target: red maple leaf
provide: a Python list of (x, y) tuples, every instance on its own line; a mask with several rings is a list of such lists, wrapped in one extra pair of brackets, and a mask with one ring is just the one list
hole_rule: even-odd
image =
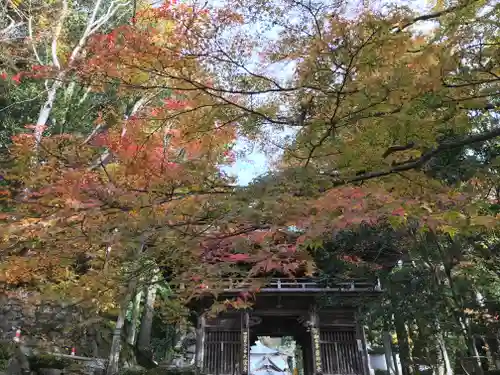
[(391, 214), (394, 216), (401, 216), (401, 217), (405, 215), (405, 211), (403, 207), (399, 207), (399, 208), (393, 210)]
[(242, 300), (245, 301), (250, 297), (250, 292), (246, 291), (243, 291), (239, 293), (239, 298), (241, 297)]
[(11, 77), (12, 81), (16, 83), (16, 84), (20, 84), (21, 83), (21, 79), (22, 77), (21, 73), (17, 73), (17, 74)]
[(233, 261), (244, 261), (249, 259), (249, 255), (247, 254), (231, 254), (228, 256), (228, 260)]

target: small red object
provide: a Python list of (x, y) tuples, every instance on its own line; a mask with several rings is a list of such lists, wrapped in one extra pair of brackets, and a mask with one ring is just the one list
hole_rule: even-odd
[(17, 329), (16, 332), (14, 339), (15, 342), (19, 342), (21, 337), (21, 330), (19, 329)]
[(73, 347), (72, 346), (71, 352), (71, 356), (75, 356), (76, 352), (76, 349)]

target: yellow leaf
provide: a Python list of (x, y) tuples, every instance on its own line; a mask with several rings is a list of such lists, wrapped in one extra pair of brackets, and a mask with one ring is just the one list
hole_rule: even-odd
[(130, 82), (133, 84), (140, 85), (147, 82), (149, 79), (149, 75), (147, 72), (141, 71), (136, 71), (138, 72), (134, 72), (133, 76), (131, 77)]
[(430, 213), (434, 212), (432, 210), (427, 203), (425, 203), (421, 205), (421, 209), (422, 208), (429, 212)]
[(491, 228), (499, 224), (499, 221), (500, 217), (496, 218), (491, 216), (479, 216), (471, 218), (471, 225), (478, 226), (482, 226), (487, 228)]
[(457, 233), (458, 232), (457, 228), (455, 228), (451, 226), (447, 225), (442, 225), (444, 226), (440, 226), (439, 229), (440, 230), (445, 233), (449, 235), (453, 238)]
[(431, 4), (433, 3), (433, 10), (435, 11), (439, 11), (443, 9), (444, 9), (445, 5), (445, 0), (435, 0), (437, 1), (432, 1)]

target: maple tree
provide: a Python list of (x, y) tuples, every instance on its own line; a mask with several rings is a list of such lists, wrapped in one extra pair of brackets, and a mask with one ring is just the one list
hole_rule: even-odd
[[(25, 126), (29, 131), (16, 134), (8, 148), (8, 163), (1, 180), (8, 183), (7, 201), (14, 209), (0, 217), (5, 225), (2, 229), (2, 287), (8, 289), (19, 287), (39, 289), (63, 299), (72, 300), (96, 312), (117, 311), (116, 329), (122, 329), (128, 304), (150, 284), (146, 299), (154, 304), (158, 276), (167, 270), (171, 285), (183, 284), (186, 288), (177, 295), (186, 301), (205, 291), (199, 287), (200, 279), (211, 283), (211, 292), (216, 291), (221, 278), (243, 273), (246, 277), (276, 269), (289, 275), (299, 267), (309, 267), (300, 255), (296, 263), (288, 257), (295, 252), (295, 246), (281, 241), (277, 252), (272, 241), (250, 257), (223, 254), (220, 262), (200, 263), (207, 255), (200, 244), (201, 240), (217, 242), (224, 238), (239, 238), (243, 234), (268, 225), (253, 225), (254, 219), (247, 222), (230, 210), (230, 202), (223, 201), (235, 190), (230, 179), (220, 172), (220, 165), (234, 162), (233, 143), (236, 133), (233, 123), (236, 119), (233, 109), (189, 81), (186, 77), (210, 80), (203, 66), (185, 52), (190, 42), (194, 48), (203, 48), (203, 42), (191, 36), (204, 28), (210, 33), (210, 21), (205, 11), (195, 12), (190, 7), (167, 5), (161, 7), (139, 9), (132, 24), (120, 26), (107, 33), (97, 33), (86, 39), (85, 53), (79, 54), (59, 67), (42, 68), (22, 74), (23, 79), (53, 81), (49, 95), (62, 87), (60, 81), (68, 77), (94, 95), (112, 90), (120, 101), (131, 104), (132, 109), (124, 114), (111, 103), (99, 111), (88, 134), (58, 131), (51, 125), (41, 134), (43, 122)], [(120, 349), (120, 336), (113, 339), (108, 370), (111, 374), (117, 371)], [(144, 75), (134, 66), (138, 60), (144, 70), (147, 64), (163, 65), (164, 77)], [(239, 22), (239, 18), (223, 10), (218, 16), (226, 22)], [(39, 116), (46, 117), (45, 108), (55, 114), (50, 96), (43, 104)], [(139, 85), (144, 81), (158, 85), (155, 90), (144, 92)], [(251, 265), (252, 271), (249, 275), (241, 267), (231, 264), (241, 260)], [(234, 307), (248, 306), (242, 298), (233, 302)], [(181, 80), (171, 74), (183, 74)], [(140, 341), (144, 331), (141, 323)]]
[[(358, 215), (364, 208), (349, 204), (350, 199), (371, 195), (371, 186), (334, 190), (340, 185), (387, 177), (372, 203), (383, 209), (391, 201), (391, 211), (402, 213), (401, 203), (419, 206), (418, 202), (433, 202), (434, 189), (438, 189), (443, 199), (464, 197), (428, 177), (425, 172), (429, 163), (442, 153), (492, 139), (499, 135), (496, 126), (476, 134), (472, 117), (494, 117), (497, 80), (495, 76), (498, 62), (493, 54), (494, 43), (474, 44), (476, 40), (494, 34), (490, 22), (496, 10), (475, 2), (453, 5), (430, 14), (418, 15), (405, 8), (397, 8), (381, 11), (367, 8), (353, 18), (343, 17), (344, 4), (325, 8), (296, 1), (289, 9), (278, 2), (267, 7), (256, 4), (263, 12), (259, 20), (264, 24), (276, 24), (282, 33), (276, 42), (261, 46), (258, 41), (239, 31), (254, 21), (246, 6), (236, 7), (241, 13), (234, 20), (221, 25), (221, 16), (227, 22), (226, 8), (216, 15), (207, 15), (218, 29), (218, 34), (208, 27), (209, 43), (202, 36), (189, 46), (189, 56), (212, 68), (218, 75), (208, 83), (205, 77), (183, 74), (175, 74), (167, 69), (177, 61), (171, 55), (174, 47), (158, 44), (152, 49), (138, 46), (138, 52), (166, 57), (145, 66), (133, 65), (122, 55), (123, 66), (141, 71), (144, 78), (141, 82), (127, 82), (130, 86), (147, 90), (159, 89), (155, 79), (167, 76), (176, 83), (160, 87), (171, 89), (178, 85), (192, 85), (226, 107), (237, 120), (239, 128), (244, 134), (262, 132), (261, 139), (272, 139), (264, 129), (286, 126), (294, 130), (293, 142), (276, 146), (285, 150), (281, 169), (286, 179), (293, 175), (301, 191), (307, 178), (309, 193), (326, 192), (332, 196), (341, 195), (346, 203), (327, 208), (323, 203), (330, 200), (328, 196), (317, 202), (329, 212), (358, 209), (342, 219), (346, 222), (370, 219), (370, 215)], [(293, 213), (302, 212), (312, 202), (291, 201), (286, 195), (295, 187), (288, 183), (276, 192), (277, 200), (263, 202), (265, 212), (278, 212), (275, 202), (286, 207), (279, 225), (295, 223), (306, 218), (296, 218)], [(291, 77), (283, 83), (268, 73), (268, 67), (290, 62), (294, 64)], [(275, 9), (299, 17), (301, 26), (296, 29), (287, 27), (287, 22), (276, 18)], [(435, 20), (439, 25), (427, 34), (413, 29), (418, 23)], [(261, 61), (258, 65), (251, 60), (257, 50), (261, 52)], [(269, 95), (265, 102), (256, 98), (265, 94)], [(402, 181), (416, 181), (402, 188)], [(446, 137), (451, 128), (455, 138)], [(430, 186), (421, 192), (421, 184)], [(464, 24), (463, 19), (475, 19)], [(388, 56), (382, 62), (378, 56)], [(374, 217), (382, 213), (373, 211)]]
[[(142, 97), (139, 102), (134, 101), (137, 91), (127, 91), (126, 85), (118, 85), (122, 101), (128, 101), (134, 104), (135, 113), (125, 120), (114, 106), (106, 106), (95, 120), (95, 127), (88, 137), (76, 134), (54, 134), (48, 128), (45, 150), (39, 150), (41, 161), (39, 175), (33, 175), (30, 166), (20, 163), (11, 169), (17, 177), (33, 177), (30, 194), (34, 197), (40, 197), (38, 210), (47, 202), (46, 213), (51, 213), (50, 208), (59, 208), (55, 199), (65, 200), (65, 206), (75, 209), (84, 208), (104, 213), (105, 209), (113, 208), (113, 202), (104, 207), (101, 199), (106, 199), (96, 192), (102, 183), (103, 173), (116, 184), (116, 191), (108, 191), (109, 195), (115, 197), (117, 192), (132, 188), (136, 190), (136, 195), (149, 193), (149, 189), (181, 186), (185, 181), (195, 186), (200, 183), (200, 196), (207, 176), (218, 176), (217, 164), (231, 161), (232, 155), (230, 150), (234, 132), (230, 125), (218, 121), (222, 115), (209, 100), (186, 89), (186, 95), (164, 91), (155, 93), (156, 97)], [(73, 66), (77, 61), (67, 63), (66, 71), (76, 70), (80, 83), (100, 80), (90, 68), (96, 63), (96, 54), (85, 60), (78, 60), (78, 67)], [(31, 157), (29, 150), (33, 145), (33, 139), (29, 133), (16, 135), (11, 150), (13, 154), (22, 155), (22, 161), (26, 161)], [(105, 171), (97, 170), (89, 160), (98, 160), (104, 147), (115, 157), (115, 163), (102, 163)], [(136, 38), (145, 38), (136, 25), (129, 25), (109, 33), (110, 38), (123, 30)], [(41, 78), (33, 74), (23, 73), (30, 78), (54, 79), (60, 72), (56, 70), (46, 70)], [(109, 72), (120, 56), (113, 61), (101, 62), (99, 72)], [(123, 211), (132, 212), (134, 207), (125, 207), (125, 201), (132, 200), (136, 204), (134, 196), (122, 197)], [(113, 50), (104, 46), (110, 60), (113, 53), (123, 52), (120, 45)], [(170, 177), (159, 184), (159, 175), (168, 170)], [(180, 193), (173, 191), (172, 196), (189, 197), (189, 192)], [(162, 126), (168, 117), (174, 125)], [(98, 47), (100, 35), (91, 40)], [(44, 172), (57, 171), (48, 179)], [(46, 184), (50, 186), (41, 192), (36, 190)], [(140, 18), (138, 13), (138, 20), (152, 21), (146, 17)], [(87, 50), (92, 54), (92, 46), (87, 45)], [(78, 155), (73, 154), (76, 149), (80, 149)], [(95, 86), (91, 91), (100, 91)], [(10, 176), (3, 176), (4, 180), (8, 180)], [(86, 188), (94, 191), (84, 192)], [(140, 107), (147, 104), (147, 108)]]
[[(212, 227), (217, 228), (225, 204), (218, 199), (231, 190), (231, 180), (219, 172), (220, 165), (233, 162), (232, 146), (235, 130), (223, 107), (189, 85), (177, 88), (175, 92), (161, 89), (150, 95), (144, 95), (129, 85), (119, 83), (116, 87), (120, 101), (132, 103), (132, 112), (126, 117), (112, 105), (105, 107), (95, 120), (95, 127), (88, 135), (48, 132), (39, 137), (40, 123), (27, 127), (34, 130), (15, 135), (9, 148), (9, 166), (1, 178), (12, 188), (8, 202), (14, 207), (13, 212), (2, 215), (2, 249), (2, 287), (9, 288), (24, 286), (38, 288), (43, 284), (60, 298), (71, 299), (98, 312), (118, 309), (117, 329), (124, 325), (124, 310), (137, 290), (151, 283), (150, 274), (157, 278), (157, 269), (168, 268), (175, 284), (183, 271), (199, 274), (210, 274), (210, 270), (200, 264), (196, 249), (199, 236)], [(81, 86), (89, 84), (92, 91), (107, 91), (110, 85), (104, 80), (114, 75), (127, 46), (136, 47), (136, 42), (149, 42), (154, 47), (155, 39), (145, 34), (145, 26), (151, 27), (152, 17), (160, 16), (158, 28), (163, 37), (175, 36), (175, 31), (163, 27), (170, 22), (180, 23), (184, 17), (192, 17), (191, 8), (174, 8), (137, 12), (135, 23), (114, 30), (109, 34), (97, 34), (89, 40), (85, 59), (70, 61), (64, 68), (46, 70), (41, 78), (57, 82), (62, 73), (75, 76)], [(189, 68), (192, 74), (203, 74), (203, 68), (186, 57), (178, 56), (175, 69)], [(115, 373), (120, 350), (119, 337), (111, 352), (109, 371)], [(115, 49), (110, 45), (102, 45), (102, 37), (113, 43), (113, 36), (120, 34)], [(136, 72), (120, 69), (121, 77), (137, 78)], [(175, 48), (185, 48), (184, 39), (180, 37)], [(100, 60), (98, 54), (106, 54), (106, 60)], [(148, 63), (148, 55), (144, 54), (143, 61)]]
[[(268, 220), (300, 228), (305, 246), (321, 247), (318, 237), (328, 237), (333, 232), (368, 222), (372, 225), (387, 217), (395, 226), (410, 224), (416, 218), (419, 230), (445, 236), (479, 235), (484, 230), (495, 238), (498, 211), (486, 209), (499, 203), (491, 191), (498, 191), (497, 176), (491, 166), (460, 175), (460, 182), (441, 181), (432, 168), (443, 155), (455, 152), (476, 155), (481, 146), (494, 141), (499, 134), (496, 110), (498, 95), (498, 60), (493, 51), (498, 45), (490, 38), (497, 32), (494, 27), (497, 8), (484, 3), (464, 2), (429, 14), (417, 15), (402, 7), (387, 13), (369, 10), (353, 19), (339, 15), (343, 11), (301, 1), (288, 4), (299, 21), (290, 27), (288, 18), (275, 18), (276, 3), (268, 8), (269, 21), (282, 26), (282, 33), (275, 44), (270, 43), (262, 60), (268, 63), (295, 62), (292, 79), (284, 84), (258, 70), (245, 67), (244, 79), (231, 81), (231, 86), (210, 87), (216, 96), (226, 92), (238, 94), (240, 110), (242, 97), (248, 100), (242, 111), (259, 126), (263, 124), (272, 128), (261, 137), (272, 141), (271, 133), (282, 126), (293, 127), (292, 143), (270, 145), (284, 150), (284, 159), (274, 172), (254, 185), (252, 205), (275, 215)], [(468, 331), (463, 305), (455, 299), (451, 308), (459, 317), (453, 326), (468, 348), (476, 373), (482, 372), (474, 342)], [(250, 105), (255, 95), (269, 93), (269, 99), (277, 98), (275, 108)], [(414, 26), (432, 19), (440, 23), (431, 33), (413, 31)], [(342, 258), (359, 266), (361, 260), (344, 248), (339, 251)], [(227, 66), (242, 68), (237, 57), (225, 60)], [(492, 177), (488, 182), (481, 180), (484, 172)], [(483, 286), (469, 284), (468, 288), (485, 290)], [(490, 125), (477, 127), (480, 118)], [(456, 291), (453, 286), (452, 292), (463, 296), (466, 290)], [(442, 264), (443, 260), (433, 259), (431, 265)], [(456, 283), (465, 282), (459, 275)], [(406, 334), (399, 329), (402, 341)], [(493, 152), (493, 161), (499, 154)], [(278, 109), (284, 101), (284, 109)]]
[[(446, 4), (425, 15), (400, 7), (379, 10), (367, 7), (353, 14), (344, 1), (327, 5), (300, 1), (231, 3), (209, 8), (166, 1), (158, 8), (139, 2), (133, 18), (113, 25), (109, 14), (128, 15), (125, 3), (112, 2), (89, 17), (75, 34), (56, 31), (71, 14), (65, 1), (52, 15), (56, 25), (53, 34), (39, 36), (55, 43), (65, 53), (50, 53), (29, 72), (5, 70), (2, 81), (11, 93), (29, 98), (34, 84), (43, 98), (16, 119), (34, 132), (16, 131), (6, 154), (9, 158), (2, 176), (2, 195), (11, 212), (2, 215), (2, 284), (8, 288), (47, 285), (53, 294), (78, 301), (100, 311), (118, 311), (117, 328), (125, 325), (125, 312), (132, 300), (141, 302), (143, 286), (146, 303), (155, 303), (158, 279), (166, 279), (183, 303), (224, 287), (225, 277), (246, 281), (256, 277), (312, 275), (315, 271), (351, 275), (361, 272), (384, 277), (391, 287), (401, 280), (389, 275), (396, 257), (410, 257), (417, 265), (402, 276), (405, 288), (414, 274), (423, 285), (421, 295), (458, 293), (470, 302), (473, 288), (486, 290), (486, 284), (459, 268), (474, 258), (492, 273), (493, 269), (479, 250), (463, 251), (457, 264), (448, 267), (448, 258), (438, 251), (440, 247), (478, 246), (473, 236), (494, 241), (498, 224), (498, 135), (498, 60), (495, 24), (499, 9), (491, 2), (468, 1)], [(242, 134), (282, 152), (273, 170), (247, 187), (239, 187), (219, 170), (222, 165), (235, 162), (234, 141)], [(386, 234), (413, 246), (383, 261), (369, 254), (377, 245), (351, 246), (340, 240), (347, 231), (362, 231), (367, 227)], [(466, 305), (454, 297), (441, 306), (435, 325), (464, 338), (470, 352), (474, 352), (474, 340), (466, 330), (483, 326), (478, 318), (464, 328)], [(249, 307), (261, 281), (233, 301), (223, 302), (217, 309)], [(252, 37), (248, 27), (257, 23), (278, 27), (277, 37), (270, 41)], [(390, 295), (393, 311), (401, 314), (403, 301), (419, 304), (403, 287)], [(432, 280), (430, 270), (441, 268), (456, 272), (444, 281), (463, 283), (463, 289)], [(405, 319), (423, 324), (430, 318), (410, 312), (394, 323), (403, 344)], [(114, 341), (109, 372), (115, 374), (120, 350)], [(286, 127), (292, 136), (283, 143), (272, 136)], [(290, 75), (276, 77), (270, 68), (290, 66)], [(430, 20), (437, 23), (430, 32), (417, 31), (416, 26)], [(431, 243), (435, 252), (428, 253), (414, 244)], [(330, 254), (332, 237), (343, 244)], [(440, 339), (434, 331), (421, 337)], [(86, 94), (75, 97), (77, 88)], [(454, 318), (441, 311), (454, 311)], [(25, 55), (32, 49), (17, 49)]]

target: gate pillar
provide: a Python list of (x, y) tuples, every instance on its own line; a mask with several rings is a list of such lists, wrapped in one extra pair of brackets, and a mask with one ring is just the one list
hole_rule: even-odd
[(360, 351), (362, 355), (363, 371), (365, 375), (370, 375), (370, 367), (369, 358), (366, 339), (366, 334), (361, 320), (359, 316), (359, 311), (356, 315), (356, 325), (357, 341), (358, 351)]
[(204, 363), (205, 341), (205, 331), (206, 319), (204, 314), (200, 314), (198, 317), (196, 331), (196, 348), (195, 361), (197, 369), (202, 373)]
[(241, 368), (242, 369), (241, 374), (244, 375), (248, 375), (250, 368), (250, 334), (249, 330), (250, 326), (249, 321), (249, 313), (246, 309), (242, 314), (241, 319)]
[(312, 375), (322, 374), (322, 364), (320, 344), (319, 318), (315, 307), (312, 307), (309, 312), (310, 331), (311, 337), (311, 343), (312, 365)]

